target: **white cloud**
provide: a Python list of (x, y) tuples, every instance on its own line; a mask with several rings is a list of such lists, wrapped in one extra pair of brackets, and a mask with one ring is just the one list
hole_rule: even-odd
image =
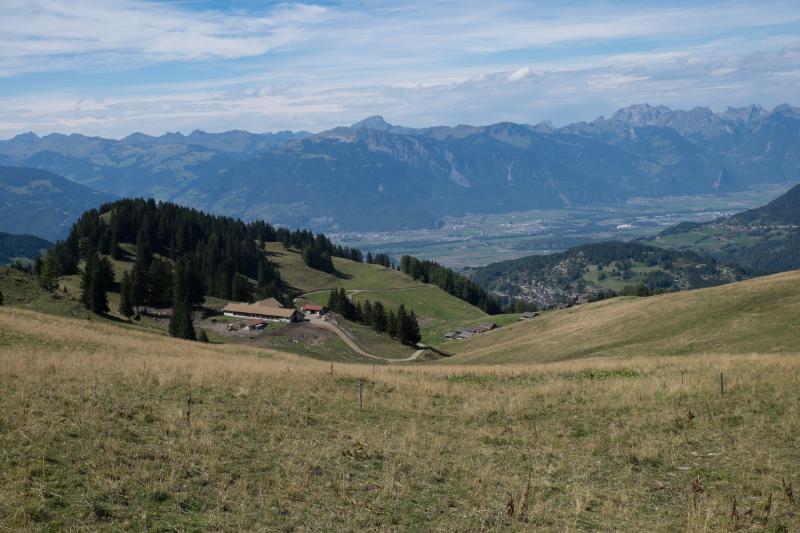
[(322, 7), (302, 4), (280, 6), (261, 16), (250, 16), (207, 11), (194, 11), (138, 0), (73, 0), (66, 2), (55, 0), (4, 0), (0, 10), (0, 64), (8, 74), (17, 72), (55, 70), (74, 64), (94, 66), (127, 66), (166, 61), (218, 58), (227, 59), (262, 55), (277, 47), (305, 40), (304, 30), (323, 20), (328, 10)]
[[(789, 2), (701, 4), (665, 8), (656, 4), (547, 3), (500, 0), (492, 3), (411, 1), (391, 3), (281, 4), (255, 12), (195, 10), (190, 3), (161, 3), (139, 0), (4, 0), (0, 5), (0, 77), (0, 95), (0, 136), (30, 129), (42, 133), (55, 130), (122, 136), (137, 129), (152, 133), (176, 130), (245, 128), (260, 131), (288, 128), (319, 130), (378, 113), (398, 123), (416, 126), (463, 122), (524, 121), (589, 119), (629, 103), (645, 101), (683, 107), (759, 102), (766, 105), (795, 98), (797, 73), (800, 69), (800, 39), (790, 25), (800, 23), (800, 8)], [(64, 72), (60, 84), (17, 93), (7, 88), (29, 72)], [(199, 71), (197, 75), (160, 82), (156, 76), (137, 73), (166, 63)], [(90, 73), (99, 80), (90, 84), (69, 83), (71, 73)], [(133, 83), (113, 83), (116, 73), (132, 73)]]

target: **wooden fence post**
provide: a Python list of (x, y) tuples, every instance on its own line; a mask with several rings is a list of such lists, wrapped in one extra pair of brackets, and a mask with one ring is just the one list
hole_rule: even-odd
[(360, 410), (363, 410), (363, 380), (359, 380), (359, 406)]
[(721, 396), (724, 396), (724, 377), (723, 372), (720, 372), (720, 392)]

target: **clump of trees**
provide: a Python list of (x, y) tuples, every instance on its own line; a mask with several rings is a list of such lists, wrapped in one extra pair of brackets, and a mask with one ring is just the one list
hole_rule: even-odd
[(109, 311), (107, 295), (107, 291), (111, 288), (114, 282), (114, 276), (113, 269), (109, 261), (95, 252), (93, 252), (87, 257), (81, 277), (80, 286), (80, 301), (89, 310), (97, 314), (104, 314)]
[(314, 243), (303, 248), (301, 253), (304, 263), (311, 268), (330, 273), (334, 272), (334, 267), (330, 253), (323, 247), (321, 247)]
[(451, 269), (429, 260), (420, 260), (414, 257), (406, 255), (401, 258), (399, 270), (424, 283), (432, 283), (446, 292), (475, 306), (490, 314), (498, 314), (502, 310), (499, 301), (490, 295), (482, 288), (464, 276), (455, 272)]
[(386, 268), (397, 268), (394, 262), (388, 254), (382, 253), (378, 253), (374, 255), (370, 252), (368, 252), (365, 262), (369, 264), (374, 264), (382, 266)]
[(371, 303), (368, 299), (363, 305), (359, 302), (355, 304), (349, 299), (344, 288), (330, 290), (327, 308), (349, 320), (367, 325), (379, 333), (385, 333), (396, 339), (405, 345), (413, 346), (421, 341), (420, 330), (416, 314), (413, 310), (408, 311), (402, 303), (396, 311), (391, 310), (387, 311), (381, 302)]

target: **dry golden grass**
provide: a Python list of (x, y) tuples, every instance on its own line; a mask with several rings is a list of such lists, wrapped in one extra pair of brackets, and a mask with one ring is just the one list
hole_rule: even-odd
[[(7, 307), (0, 310), (0, 529), (98, 530), (533, 530), (709, 531), (760, 528), (776, 531), (798, 531), (800, 504), (782, 483), (800, 483), (798, 388), (800, 376), (798, 354), (707, 354), (688, 357), (587, 359), (543, 365), (473, 366), (431, 365), (395, 367), (331, 364), (264, 350), (184, 342), (95, 321), (54, 317)], [(364, 380), (364, 410), (358, 408), (358, 380)], [(726, 396), (719, 395), (719, 371), (726, 373)]]
[(709, 352), (726, 353), (778, 353), (800, 348), (800, 325), (796, 318), (800, 313), (800, 270), (712, 288), (667, 294), (646, 298), (618, 298), (547, 313), (539, 317), (466, 340), (449, 343), (442, 348), (458, 356), (450, 360), (454, 363), (501, 363), (554, 361), (581, 357), (679, 355)]

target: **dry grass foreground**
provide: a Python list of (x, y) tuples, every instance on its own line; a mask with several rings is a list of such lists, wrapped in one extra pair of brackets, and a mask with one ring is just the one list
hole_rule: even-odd
[[(798, 391), (800, 371), (797, 354), (583, 360), (545, 365), (491, 367), (334, 365), (292, 356), (234, 346), (203, 345), (161, 337), (96, 321), (60, 318), (4, 306), (0, 318), (0, 530), (421, 530), (444, 531), (507, 530), (559, 530), (698, 531), (761, 528), (774, 531), (800, 530), (800, 495), (793, 491), (800, 479)], [(364, 379), (364, 408), (358, 409), (358, 379)], [(726, 373), (725, 396), (719, 394), (719, 371)]]
[(553, 361), (583, 357), (644, 355), (648, 356), (689, 355), (699, 353), (778, 353), (798, 350), (800, 342), (800, 271), (794, 271), (711, 288), (672, 293), (646, 298), (617, 298), (548, 313), (527, 322), (522, 322), (462, 341), (449, 342), (443, 349), (458, 356), (451, 359), (451, 363), (516, 363)]

